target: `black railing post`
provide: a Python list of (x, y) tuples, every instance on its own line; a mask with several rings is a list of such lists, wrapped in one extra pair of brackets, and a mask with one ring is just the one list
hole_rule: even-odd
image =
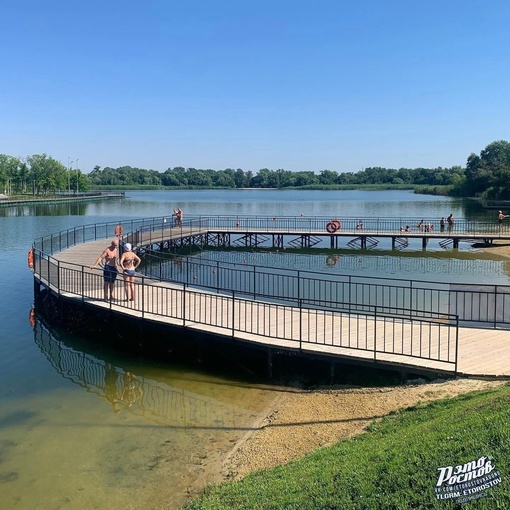
[(145, 278), (146, 277), (142, 276), (142, 290), (141, 294), (142, 294), (141, 306), (141, 310), (142, 318), (144, 318), (145, 312)]
[(498, 298), (497, 287), (495, 284), (494, 289), (494, 297), (493, 316), (494, 317), (493, 324), (493, 328), (496, 329), (497, 325), (497, 316), (498, 302)]
[(232, 337), (236, 336), (235, 335), (235, 309), (235, 290), (232, 290), (232, 324), (231, 328), (232, 332)]
[[(378, 361), (377, 360), (377, 324), (378, 312), (377, 314), (378, 308), (376, 304), (374, 307), (374, 362)], [(366, 322), (368, 316), (366, 314), (365, 316), (365, 320)], [(358, 334), (359, 336), (359, 331)]]
[(183, 282), (182, 293), (182, 301), (181, 299), (182, 306), (181, 315), (182, 313), (183, 327), (187, 326), (186, 325), (186, 319), (185, 315), (186, 307), (186, 282)]
[(412, 318), (413, 300), (413, 280), (410, 280), (410, 287), (409, 285), (410, 293), (409, 299), (410, 301), (409, 305), (410, 315), (411, 320)]
[(454, 375), (457, 376), (458, 370), (458, 356), (459, 336), (459, 317), (460, 316), (456, 315), (455, 328), (455, 337), (456, 335), (455, 342), (455, 360)]
[(303, 327), (302, 321), (303, 309), (302, 300), (298, 298), (299, 316), (299, 350), (302, 351), (302, 347)]
[[(57, 293), (60, 297), (61, 292), (60, 291), (60, 262), (58, 259), (56, 264), (57, 270)], [(50, 265), (49, 263), (48, 270), (49, 268), (48, 275), (48, 280), (51, 286), (50, 269)]]
[(85, 266), (81, 266), (81, 291), (82, 303), (84, 302), (85, 286)]

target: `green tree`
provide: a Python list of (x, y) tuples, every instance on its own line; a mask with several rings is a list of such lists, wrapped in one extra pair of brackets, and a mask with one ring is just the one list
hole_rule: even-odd
[(67, 171), (64, 165), (46, 154), (35, 154), (27, 158), (27, 161), (30, 166), (31, 176), (33, 183), (33, 191), (36, 195), (40, 193), (45, 194), (51, 192), (55, 192), (59, 190), (63, 190), (67, 188)]
[(506, 141), (501, 140), (490, 143), (485, 149), (481, 151), (479, 156), (473, 153), (468, 157), (467, 162), (462, 192), (469, 196), (480, 195), (489, 198), (502, 199), (510, 198), (510, 143)]
[(337, 183), (338, 177), (338, 173), (335, 171), (327, 170), (323, 170), (320, 172), (319, 179), (319, 183), (321, 184), (328, 185), (332, 185)]
[(244, 173), (242, 169), (238, 168), (235, 172), (233, 177), (234, 179), (236, 188), (241, 188), (248, 187), (249, 183), (249, 178), (247, 181), (247, 178)]

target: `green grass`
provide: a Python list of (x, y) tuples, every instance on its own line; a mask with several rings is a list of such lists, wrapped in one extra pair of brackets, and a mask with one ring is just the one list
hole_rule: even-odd
[(373, 424), (365, 434), (341, 442), (332, 447), (318, 450), (301, 459), (280, 467), (253, 473), (240, 482), (228, 482), (220, 486), (207, 488), (203, 496), (186, 505), (186, 510), (239, 509), (253, 510), (262, 509), (291, 509), (308, 510), (332, 509), (347, 510), (448, 509), (461, 508), (452, 500), (437, 501), (434, 491), (440, 467), (460, 465), (487, 455), (503, 478), (500, 484), (487, 490), (487, 497), (463, 504), (462, 509), (510, 509), (510, 386), (488, 392), (478, 392), (399, 411)]

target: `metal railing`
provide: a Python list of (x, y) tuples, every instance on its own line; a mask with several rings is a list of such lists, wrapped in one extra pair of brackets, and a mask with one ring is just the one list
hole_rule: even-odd
[[(190, 218), (211, 230), (269, 231), (302, 232), (314, 233), (326, 231), (327, 224), (337, 218), (340, 222), (339, 233), (348, 232), (358, 235), (368, 232), (374, 235), (388, 234), (405, 235), (401, 230), (409, 226), (409, 233), (424, 235), (430, 234), (461, 235), (467, 236), (484, 234), (491, 235), (510, 235), (510, 223), (498, 224), (497, 219), (493, 221), (481, 220), (456, 219), (451, 226), (446, 224), (442, 230), (439, 218), (408, 218), (396, 217), (392, 218), (332, 217), (316, 217), (294, 216), (290, 217), (246, 216), (196, 216)], [(432, 229), (426, 229), (430, 225)], [(418, 227), (422, 221), (422, 226)]]
[[(128, 309), (134, 311), (139, 317), (204, 331), (273, 346), (332, 355), (361, 356), (371, 361), (389, 361), (417, 359), (428, 360), (434, 369), (457, 371), (458, 329), (458, 317), (452, 314), (410, 309), (335, 301), (317, 300), (310, 297), (287, 297), (284, 303), (267, 300), (265, 295), (255, 294), (248, 299), (246, 292), (227, 291), (223, 289), (222, 293), (209, 293), (185, 283), (178, 285), (141, 276), (137, 280), (137, 300), (128, 302), (110, 300), (107, 306), (117, 310)], [(86, 302), (103, 300), (103, 275), (85, 267), (60, 261), (36, 251), (35, 272), (39, 280), (59, 296), (76, 297)]]
[(209, 289), (217, 292), (232, 291), (266, 299), (276, 299), (282, 302), (290, 302), (295, 299), (318, 302), (346, 302), (354, 309), (359, 306), (370, 305), (379, 307), (388, 306), (398, 309), (425, 310), (439, 315), (445, 312), (458, 315), (460, 324), (465, 326), (500, 327), (510, 327), (510, 285), (485, 285), (461, 284), (339, 274), (330, 272), (326, 274), (312, 271), (264, 267), (264, 266), (213, 260), (175, 257), (171, 259), (152, 254), (145, 254), (144, 274), (163, 281), (172, 281)]
[[(46, 253), (51, 254), (79, 243), (113, 236), (115, 226), (121, 224), (126, 234), (126, 240), (136, 245), (143, 240), (147, 245), (160, 240), (170, 231), (174, 232), (185, 231), (188, 236), (206, 230), (222, 230), (232, 232), (253, 231), (273, 231), (320, 233), (326, 232), (326, 224), (332, 220), (328, 217), (272, 217), (250, 216), (194, 216), (186, 218), (181, 228), (174, 225), (174, 219), (169, 213), (169, 216), (139, 219), (130, 219), (75, 227), (46, 236), (34, 242), (34, 247)], [(405, 235), (399, 230), (403, 226), (410, 225), (411, 234), (428, 235), (436, 234), (469, 236), (474, 235), (501, 236), (510, 238), (510, 222), (500, 225), (496, 222), (483, 220), (477, 221), (460, 219), (455, 221), (452, 229), (441, 232), (437, 218), (423, 220), (436, 225), (430, 233), (416, 227), (419, 218), (370, 218), (366, 219), (354, 218), (342, 218), (340, 232), (352, 232), (354, 236), (369, 232), (374, 235), (382, 234)], [(356, 228), (363, 221), (363, 230)]]
[[(240, 295), (279, 300), (285, 303), (287, 299), (308, 299), (317, 302), (344, 302), (355, 308), (360, 305), (390, 306), (396, 309), (425, 310), (438, 314), (446, 313), (459, 315), (460, 324), (497, 328), (510, 326), (510, 285), (489, 285), (457, 284), (378, 277), (368, 277), (327, 273), (288, 269), (278, 269), (256, 265), (178, 258), (173, 261), (147, 255), (143, 258), (150, 262), (144, 269), (146, 275), (154, 278), (221, 292), (235, 292)], [(186, 220), (182, 228), (172, 226), (172, 216), (146, 219), (128, 220), (75, 227), (34, 241), (34, 247), (44, 257), (80, 243), (111, 237), (117, 224), (122, 224), (125, 232), (123, 240), (131, 242), (135, 247), (142, 238), (144, 243), (158, 242), (167, 237), (169, 232), (190, 236), (208, 229), (210, 223), (224, 226), (228, 223), (241, 223), (243, 219), (256, 225), (271, 223), (273, 218), (231, 216), (225, 217), (200, 217)], [(303, 218), (292, 218), (297, 221)]]

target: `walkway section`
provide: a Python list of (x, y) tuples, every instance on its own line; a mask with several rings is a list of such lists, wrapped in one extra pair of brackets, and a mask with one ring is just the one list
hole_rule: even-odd
[(89, 268), (109, 242), (103, 240), (83, 243), (46, 258), (37, 261), (34, 276), (58, 295), (131, 317), (189, 329), (270, 348), (291, 350), (334, 358), (391, 365), (396, 368), (403, 367), (443, 372), (451, 372), (471, 376), (510, 376), (509, 332), (499, 330), (459, 328), (446, 315), (444, 320), (428, 320), (423, 316), (410, 319), (383, 310), (351, 311), (333, 309), (290, 306), (271, 301), (249, 298), (241, 293), (210, 291), (191, 286), (156, 281), (139, 275), (137, 279), (137, 296), (134, 302), (124, 302), (122, 280), (117, 282), (115, 301), (103, 301), (103, 280), (101, 271)]

